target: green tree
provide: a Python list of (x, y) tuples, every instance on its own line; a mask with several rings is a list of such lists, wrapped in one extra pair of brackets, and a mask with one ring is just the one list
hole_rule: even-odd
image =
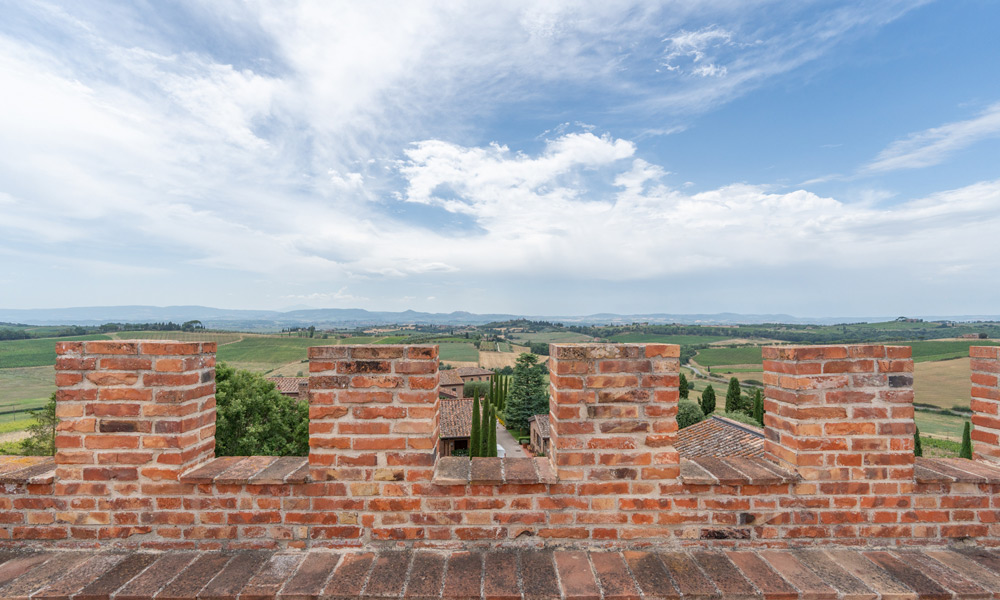
[(684, 373), (680, 373), (679, 380), (679, 395), (680, 399), (688, 399), (689, 393), (689, 384), (687, 379)]
[(488, 399), (489, 387), (489, 382), (479, 381), (471, 381), (469, 382), (465, 382), (463, 386), (463, 397), (468, 398), (478, 395), (485, 401)]
[(472, 422), (470, 438), (470, 457), (476, 457), (481, 456), (481, 436), (482, 434), (480, 412), (480, 402), (477, 390), (474, 395), (474, 399), (472, 413)]
[(263, 375), (243, 370), (236, 370), (224, 363), (219, 363), (216, 368), (216, 397), (217, 407), (216, 430), (216, 456), (243, 456), (256, 455), (279, 456), (307, 456), (309, 451), (308, 440), (308, 403), (279, 393), (272, 382), (268, 381)]
[(680, 400), (678, 406), (677, 418), (678, 428), (684, 428), (704, 420), (706, 416), (701, 407), (695, 402), (687, 400)]
[(753, 417), (762, 427), (764, 422), (764, 410), (763, 395), (760, 388), (756, 388), (754, 393), (753, 412)]
[(915, 427), (914, 436), (914, 456), (919, 457), (923, 457), (922, 449), (922, 445), (920, 437), (919, 427)]
[(742, 390), (739, 384), (739, 380), (735, 377), (731, 377), (727, 391), (725, 405), (725, 413), (736, 412), (740, 410)]
[(39, 410), (32, 413), (35, 421), (27, 430), (31, 435), (21, 442), (20, 453), (25, 455), (38, 456), (51, 456), (55, 454), (54, 442), (56, 430), (59, 420), (56, 416), (56, 405), (55, 394), (53, 392), (48, 403)]
[(711, 384), (708, 384), (703, 392), (701, 396), (701, 402), (700, 404), (703, 412), (706, 416), (711, 414), (715, 411), (716, 405), (716, 395), (714, 389)]
[(517, 358), (512, 381), (510, 385), (505, 413), (507, 427), (523, 431), (528, 430), (528, 419), (535, 414), (547, 414), (549, 410), (548, 405), (548, 393), (544, 381), (544, 367), (540, 369), (535, 354), (522, 353)]
[(497, 421), (495, 412), (491, 409), (490, 420), (490, 427), (488, 437), (488, 442), (489, 452), (488, 456), (493, 457), (497, 457), (497, 450), (496, 435)]
[(971, 436), (971, 423), (967, 421), (965, 424), (963, 432), (961, 448), (959, 454), (959, 458), (973, 459), (973, 450)]

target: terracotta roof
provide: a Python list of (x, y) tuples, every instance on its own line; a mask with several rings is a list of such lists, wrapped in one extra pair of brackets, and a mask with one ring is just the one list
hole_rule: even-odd
[(464, 379), (466, 377), (487, 375), (488, 376), (493, 374), (493, 371), (477, 367), (460, 367), (452, 370)]
[(452, 399), (458, 399), (458, 392), (447, 387), (439, 387), (439, 396), (443, 398)]
[(308, 384), (308, 377), (268, 377), (267, 379), (275, 384), (275, 386), (280, 393), (288, 395), (298, 395), (300, 382)]
[(471, 433), (473, 399), (463, 398), (459, 399), (442, 399), (439, 406), (440, 424), (440, 437), (445, 439), (452, 438), (469, 438)]
[(446, 369), (439, 372), (439, 385), (443, 386), (454, 385), (460, 385), (464, 383), (457, 369)]
[(543, 438), (550, 438), (550, 428), (549, 415), (545, 414), (546, 415), (535, 415), (529, 418), (529, 423), (533, 421), (537, 422), (539, 431)]
[(679, 430), (675, 447), (682, 457), (747, 457), (754, 458), (763, 456), (763, 432), (761, 428), (741, 423), (718, 416), (713, 417)]

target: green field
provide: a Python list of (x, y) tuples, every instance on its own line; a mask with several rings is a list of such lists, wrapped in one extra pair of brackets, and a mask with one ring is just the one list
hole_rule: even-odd
[(242, 341), (218, 347), (218, 360), (234, 363), (251, 363), (279, 365), (306, 359), (308, 348), (312, 346), (327, 345), (334, 344), (329, 340), (319, 340), (307, 338), (287, 337), (245, 337)]
[(921, 411), (916, 411), (914, 419), (920, 430), (921, 436), (929, 436), (939, 438), (949, 439), (955, 441), (961, 441), (964, 425), (967, 420), (966, 418), (943, 414)]
[(0, 369), (23, 367), (30, 367), (54, 365), (56, 359), (55, 344), (60, 341), (101, 340), (109, 340), (107, 335), (87, 335), (67, 337), (23, 340), (0, 341)]
[(694, 359), (698, 364), (707, 367), (713, 367), (729, 365), (751, 365), (762, 364), (762, 352), (761, 347), (728, 347), (712, 348), (698, 351)]
[(520, 342), (567, 343), (572, 343), (587, 342), (593, 340), (593, 337), (583, 334), (572, 332), (560, 331), (554, 332), (519, 333), (510, 335), (511, 339)]
[(477, 362), (479, 359), (479, 351), (472, 343), (466, 342), (461, 343), (452, 342), (448, 343), (443, 343), (439, 344), (439, 359), (444, 361), (467, 362)]
[(969, 346), (991, 346), (1000, 345), (1000, 343), (988, 340), (966, 340), (962, 341), (929, 341), (895, 342), (888, 345), (912, 346), (914, 362), (920, 362), (944, 360), (969, 357)]
[(113, 333), (111, 337), (122, 340), (171, 340), (182, 341), (215, 342), (221, 346), (239, 341), (245, 337), (250, 337), (245, 334), (229, 332), (194, 332), (172, 331), (130, 331)]
[(731, 339), (723, 336), (710, 336), (655, 334), (647, 333), (628, 332), (614, 335), (609, 339), (613, 342), (622, 343), (661, 343), (685, 345), (694, 345), (709, 344), (715, 342)]

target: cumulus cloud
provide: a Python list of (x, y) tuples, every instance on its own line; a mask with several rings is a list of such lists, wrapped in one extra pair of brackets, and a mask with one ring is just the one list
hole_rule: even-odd
[[(593, 152), (559, 154), (580, 141), (581, 137), (553, 139), (537, 157), (512, 153), (503, 147), (468, 148), (437, 141), (418, 143), (401, 169), (409, 184), (406, 201), (428, 203), (471, 217), (485, 233), (454, 244), (442, 237), (409, 247), (413, 259), (442, 258), (459, 269), (504, 272), (556, 272), (612, 280), (649, 279), (709, 268), (720, 269), (858, 264), (886, 266), (918, 260), (946, 268), (954, 261), (982, 261), (981, 247), (965, 242), (971, 227), (987, 238), (989, 229), (1000, 225), (1000, 215), (988, 207), (1000, 199), (1000, 182), (992, 181), (888, 206), (881, 195), (857, 205), (803, 190), (775, 193), (762, 186), (736, 184), (690, 195), (665, 184), (666, 169), (634, 157), (632, 147), (621, 140), (584, 134)], [(451, 193), (448, 199), (437, 199), (431, 192), (445, 185)], [(610, 194), (592, 192), (609, 184), (617, 189)]]
[(942, 163), (954, 153), (985, 139), (1000, 137), (1000, 102), (992, 105), (974, 118), (947, 124), (912, 134), (904, 139), (893, 142), (876, 156), (874, 160), (863, 168), (864, 172), (880, 172), (928, 167)]

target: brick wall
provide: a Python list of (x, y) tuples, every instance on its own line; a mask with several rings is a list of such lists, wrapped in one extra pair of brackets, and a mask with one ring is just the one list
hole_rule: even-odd
[[(9, 545), (37, 544), (138, 546), (154, 548), (291, 547), (398, 545), (461, 547), (469, 545), (656, 546), (696, 545), (781, 547), (836, 543), (847, 545), (940, 544), (973, 537), (982, 545), (1000, 544), (1000, 468), (987, 461), (912, 459), (912, 366), (908, 349), (878, 346), (783, 347), (766, 350), (767, 447), (772, 459), (679, 459), (673, 448), (676, 426), (678, 347), (663, 345), (552, 345), (552, 456), (541, 460), (437, 458), (437, 353), (433, 346), (336, 346), (310, 349), (310, 456), (214, 458), (214, 345), (165, 342), (72, 342), (58, 347), (58, 413), (61, 419), (56, 460), (0, 458), (0, 537)], [(973, 387), (978, 455), (996, 456), (996, 349), (973, 349)]]
[(1000, 459), (1000, 406), (1000, 384), (997, 379), (1000, 375), (1000, 346), (970, 347), (971, 367), (971, 402), (974, 413), (972, 420), (974, 428), (971, 434), (978, 457), (996, 461)]
[(180, 474), (214, 457), (215, 404), (214, 370), (216, 345), (212, 343), (138, 342), (58, 342), (56, 369), (58, 425), (56, 439), (54, 497), (68, 500), (53, 519), (70, 527), (69, 534), (76, 539), (113, 538), (149, 533), (161, 518), (158, 510), (172, 504), (160, 496), (178, 491)]

